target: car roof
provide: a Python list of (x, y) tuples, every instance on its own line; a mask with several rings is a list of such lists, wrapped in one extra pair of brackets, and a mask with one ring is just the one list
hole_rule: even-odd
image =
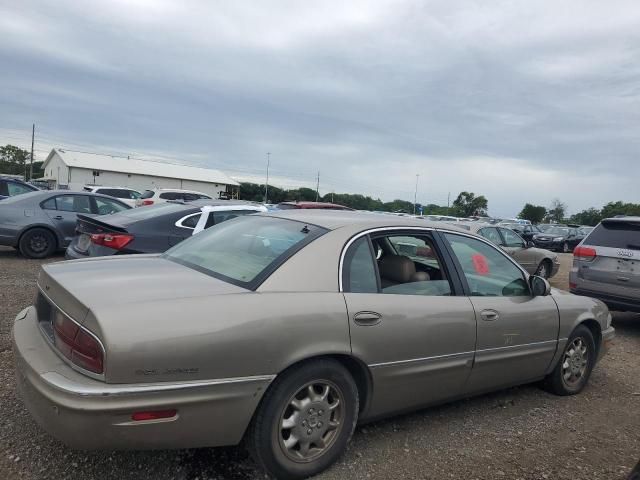
[(427, 227), (437, 229), (468, 233), (467, 229), (452, 225), (445, 222), (424, 220), (408, 216), (389, 215), (372, 212), (362, 212), (345, 210), (315, 209), (289, 209), (270, 211), (259, 215), (292, 220), (316, 225), (331, 230), (349, 226), (361, 226), (363, 230), (369, 228), (400, 227), (404, 226), (411, 227)]
[(616, 217), (604, 219), (603, 218), (602, 223), (640, 223), (640, 216), (619, 216), (621, 217)]
[(285, 201), (278, 204), (279, 205), (287, 205), (294, 206), (300, 209), (335, 209), (354, 210), (349, 207), (333, 203), (327, 202), (301, 201)]
[(205, 195), (209, 195), (209, 194), (199, 191), (182, 189), (172, 188), (157, 188), (155, 189), (147, 189), (144, 191), (151, 191), (160, 193), (165, 192), (171, 192), (190, 193), (195, 193)]

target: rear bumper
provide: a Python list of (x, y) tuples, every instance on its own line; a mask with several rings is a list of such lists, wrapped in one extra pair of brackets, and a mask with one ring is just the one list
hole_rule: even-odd
[(535, 246), (539, 248), (555, 251), (562, 251), (564, 242), (542, 242), (533, 240)]
[[(81, 449), (157, 449), (233, 445), (239, 443), (262, 396), (274, 376), (164, 383), (109, 384), (89, 378), (73, 370), (59, 358), (44, 339), (37, 326), (35, 308), (29, 307), (17, 316), (13, 329), (13, 345), (18, 389), (30, 413), (45, 430), (71, 447)], [(177, 409), (177, 415), (168, 419), (133, 422), (131, 416), (132, 412)]]
[(598, 299), (605, 303), (610, 310), (619, 311), (627, 311), (640, 313), (640, 299), (632, 299), (625, 297), (621, 297), (609, 294), (605, 294), (588, 290), (577, 288), (569, 290), (574, 294)]
[(86, 254), (82, 254), (75, 250), (71, 244), (66, 250), (65, 253), (65, 259), (67, 260), (82, 259), (90, 257)]

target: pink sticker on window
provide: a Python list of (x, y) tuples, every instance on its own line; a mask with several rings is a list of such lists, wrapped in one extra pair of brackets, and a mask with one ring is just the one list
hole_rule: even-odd
[(480, 275), (488, 275), (490, 272), (488, 263), (486, 257), (480, 254), (475, 254), (472, 256), (472, 260), (476, 273)]

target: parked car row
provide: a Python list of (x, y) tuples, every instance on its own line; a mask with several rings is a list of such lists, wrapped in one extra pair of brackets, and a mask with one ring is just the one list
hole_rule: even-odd
[[(203, 232), (186, 236), (162, 255), (121, 255), (46, 264), (38, 277), (38, 293), (33, 305), (18, 313), (12, 331), (18, 388), (29, 411), (45, 430), (71, 446), (82, 449), (181, 448), (235, 445), (244, 440), (259, 465), (274, 478), (303, 479), (325, 470), (340, 457), (358, 423), (515, 385), (538, 382), (558, 396), (581, 393), (599, 359), (605, 354), (614, 335), (609, 309), (601, 301), (554, 291), (543, 277), (529, 274), (515, 259), (515, 250), (530, 250), (512, 230), (481, 223), (462, 225), (396, 216), (344, 211), (296, 208), (252, 214), (217, 222)], [(131, 250), (148, 231), (165, 237), (167, 223), (179, 228), (210, 222), (203, 207), (181, 201), (94, 217), (82, 212), (80, 219), (82, 241), (90, 250), (94, 234), (103, 242), (124, 242)], [(90, 205), (104, 197), (86, 192)], [(52, 192), (54, 202), (64, 194)]]

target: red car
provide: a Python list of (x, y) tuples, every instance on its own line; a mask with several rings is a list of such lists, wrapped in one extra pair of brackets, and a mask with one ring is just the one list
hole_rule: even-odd
[(298, 202), (288, 201), (286, 202), (282, 202), (278, 204), (278, 208), (283, 209), (320, 209), (343, 210), (353, 210), (353, 209), (342, 205), (324, 202), (300, 201)]

